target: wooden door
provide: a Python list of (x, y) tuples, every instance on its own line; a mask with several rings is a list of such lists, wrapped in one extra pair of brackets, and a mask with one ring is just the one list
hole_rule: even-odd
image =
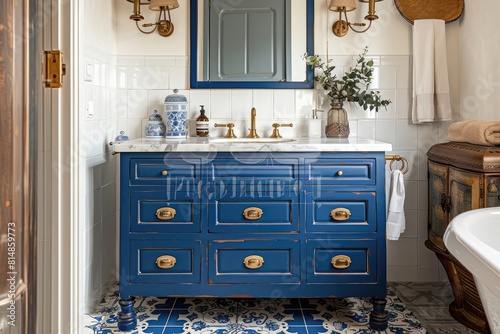
[(451, 167), (449, 169), (449, 194), (450, 198), (449, 219), (451, 220), (459, 214), (470, 210), (483, 207), (484, 199), (481, 191), (483, 178), (483, 174), (463, 170)]
[(485, 185), (486, 193), (485, 206), (488, 207), (493, 207), (500, 206), (500, 175), (496, 174), (498, 175), (488, 175), (485, 179)]

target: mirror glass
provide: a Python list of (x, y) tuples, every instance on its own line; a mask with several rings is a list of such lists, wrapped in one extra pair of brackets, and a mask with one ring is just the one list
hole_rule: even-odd
[(304, 53), (313, 54), (313, 28), (314, 0), (191, 0), (190, 17), (191, 41), (190, 78), (191, 88), (263, 88), (276, 89), (313, 88), (313, 70), (305, 64)]

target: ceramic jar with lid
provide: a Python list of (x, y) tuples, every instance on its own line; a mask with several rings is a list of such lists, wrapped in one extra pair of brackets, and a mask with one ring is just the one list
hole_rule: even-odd
[(149, 116), (148, 121), (145, 127), (145, 137), (148, 138), (163, 138), (165, 135), (166, 131), (166, 127), (163, 121), (162, 117), (158, 112), (157, 110), (154, 110), (152, 114)]
[(117, 137), (116, 135), (115, 141), (128, 141), (129, 139), (129, 138), (125, 133), (125, 131), (121, 130), (119, 135)]
[(165, 99), (164, 105), (165, 117), (164, 117), (166, 128), (165, 138), (181, 138), (186, 137), (187, 133), (187, 110), (188, 106), (187, 99), (184, 95), (177, 94), (179, 90), (175, 89), (173, 94), (168, 95)]

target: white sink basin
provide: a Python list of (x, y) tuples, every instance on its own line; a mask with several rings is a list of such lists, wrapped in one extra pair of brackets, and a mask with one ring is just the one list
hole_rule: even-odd
[(295, 141), (294, 139), (280, 138), (217, 138), (213, 139), (210, 139), (210, 143), (217, 143), (238, 144), (271, 144), (291, 142)]
[(481, 209), (471, 210), (458, 215), (450, 223), (443, 238), (448, 251), (470, 271), (474, 278), (491, 330), (493, 334), (500, 334), (500, 207), (494, 207)]

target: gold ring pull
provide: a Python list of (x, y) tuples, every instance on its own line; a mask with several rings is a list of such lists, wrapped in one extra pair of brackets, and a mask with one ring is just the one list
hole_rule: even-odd
[(176, 210), (172, 208), (166, 207), (165, 207), (157, 210), (156, 213), (157, 218), (161, 220), (170, 220), (174, 218), (176, 214)]
[(257, 269), (263, 266), (264, 260), (261, 256), (256, 255), (252, 255), (246, 257), (243, 262), (245, 266), (249, 269)]
[(167, 170), (164, 170), (160, 173), (162, 174), (160, 175), (167, 176), (168, 172)]
[(263, 210), (259, 208), (255, 207), (249, 207), (244, 210), (243, 215), (247, 220), (256, 220), (260, 219), (263, 215)]
[(337, 174), (338, 176), (342, 176), (343, 175), (343, 171), (338, 171)]
[(352, 262), (350, 257), (345, 255), (338, 255), (334, 257), (333, 257), (331, 261), (331, 265), (332, 264), (334, 268), (339, 269), (345, 269), (349, 267), (351, 263)]
[(174, 267), (176, 263), (176, 258), (172, 256), (168, 255), (164, 255), (159, 257), (158, 257), (155, 262), (158, 267), (162, 269), (169, 269)]
[(335, 220), (340, 221), (344, 221), (349, 219), (351, 215), (351, 211), (345, 208), (338, 208), (331, 211), (330, 216)]

